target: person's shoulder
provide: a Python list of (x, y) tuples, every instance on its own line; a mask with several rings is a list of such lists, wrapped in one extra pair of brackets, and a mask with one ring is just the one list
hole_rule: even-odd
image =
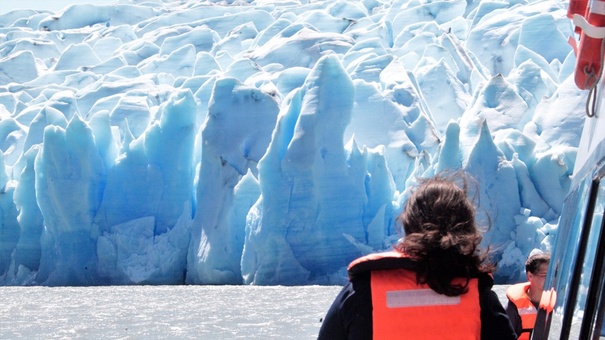
[(362, 272), (364, 273), (359, 273), (353, 277), (351, 279), (347, 286), (350, 291), (358, 294), (371, 291), (371, 272)]
[(367, 273), (359, 274), (350, 279), (348, 283), (343, 286), (337, 298), (342, 305), (347, 304), (354, 303), (365, 295), (367, 294), (371, 294), (371, 277), (369, 272)]
[(369, 275), (370, 271), (382, 270), (401, 269), (416, 270), (417, 263), (404, 254), (394, 251), (389, 252), (375, 253), (364, 256), (357, 259), (350, 264), (348, 268), (348, 274), (350, 279), (353, 280), (358, 276)]
[(491, 290), (494, 284), (494, 280), (492, 275), (488, 273), (478, 273), (477, 276), (479, 288), (480, 291), (487, 290)]

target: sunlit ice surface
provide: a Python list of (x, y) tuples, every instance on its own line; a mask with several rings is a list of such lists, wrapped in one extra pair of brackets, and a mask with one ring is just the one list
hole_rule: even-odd
[(0, 208), (0, 285), (248, 284), (263, 285), (343, 284), (348, 262), (364, 254), (388, 249), (401, 237), (395, 219), (418, 179), (461, 168), (477, 179), (478, 221), (485, 231), (483, 247), (489, 246), (498, 268), (494, 278), (500, 283), (525, 280), (523, 262), (533, 248), (551, 249), (563, 200), (569, 186), (584, 115), (586, 94), (575, 87), (572, 75), (576, 57), (566, 39), (574, 34), (564, 1), (505, 2), (453, 1), (169, 1), (152, 0), (70, 5), (54, 11), (29, 9), (10, 11), (0, 16)]

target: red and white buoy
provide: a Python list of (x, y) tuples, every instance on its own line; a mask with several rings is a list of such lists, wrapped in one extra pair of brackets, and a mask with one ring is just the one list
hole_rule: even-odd
[(578, 14), (573, 14), (573, 21), (575, 25), (581, 29), (581, 33), (576, 57), (575, 80), (576, 85), (581, 89), (591, 89), (595, 87), (602, 73), (603, 58), (605, 51), (605, 46), (604, 42), (605, 36), (605, 0), (591, 0), (586, 11), (586, 19)]

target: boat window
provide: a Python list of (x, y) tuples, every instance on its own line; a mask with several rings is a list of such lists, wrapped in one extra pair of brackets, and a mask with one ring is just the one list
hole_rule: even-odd
[(551, 259), (551, 263), (545, 284), (545, 289), (549, 289), (553, 288), (556, 293), (556, 298), (555, 307), (552, 313), (544, 317), (549, 318), (543, 322), (550, 325), (550, 329), (541, 334), (541, 330), (535, 329), (540, 334), (539, 338), (560, 339), (565, 332), (562, 333), (564, 313), (566, 309), (567, 298), (573, 271), (574, 265), (576, 261), (582, 228), (584, 224), (592, 180), (588, 178), (572, 191), (565, 201), (559, 224), (556, 240)]
[(587, 298), (587, 303), (585, 309), (581, 337), (584, 338), (597, 339), (600, 335), (600, 339), (605, 339), (605, 329), (604, 325), (605, 315), (605, 221), (603, 221), (603, 211), (600, 217), (602, 221), (599, 230), (599, 239), (595, 249), (595, 253), (591, 253), (594, 264), (592, 271), (592, 279), (589, 286)]
[[(605, 209), (605, 181), (600, 181), (598, 187), (596, 201), (589, 230), (585, 256), (582, 265), (579, 288), (577, 292), (577, 296), (575, 306), (573, 310), (573, 317), (570, 332), (570, 338), (575, 339), (580, 339), (580, 329), (587, 305), (587, 297), (593, 276), (594, 272), (595, 256), (597, 249), (598, 241), (601, 234), (601, 227), (603, 219), (603, 213)], [(590, 313), (587, 317), (592, 318), (595, 313)], [(592, 301), (593, 305), (597, 301)], [(592, 319), (589, 320), (591, 324)]]

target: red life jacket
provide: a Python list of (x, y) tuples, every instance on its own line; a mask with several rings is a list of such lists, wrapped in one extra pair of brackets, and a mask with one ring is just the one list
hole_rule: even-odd
[[(459, 296), (451, 297), (437, 293), (424, 284), (420, 285), (416, 284), (416, 274), (413, 270), (404, 268), (414, 268), (413, 261), (405, 254), (398, 252), (385, 252), (387, 253), (372, 254), (356, 260), (348, 267), (350, 276), (369, 270), (371, 274), (372, 314), (373, 326), (373, 339), (392, 339), (402, 337), (409, 337), (415, 339), (480, 339), (481, 327), (478, 282), (476, 278), (471, 279), (468, 285), (468, 292)], [(461, 283), (466, 282), (461, 278)]]
[(512, 285), (507, 289), (506, 294), (508, 298), (517, 308), (521, 320), (522, 328), (522, 332), (517, 339), (525, 339), (529, 340), (534, 327), (538, 311), (527, 294), (530, 287), (530, 282)]

